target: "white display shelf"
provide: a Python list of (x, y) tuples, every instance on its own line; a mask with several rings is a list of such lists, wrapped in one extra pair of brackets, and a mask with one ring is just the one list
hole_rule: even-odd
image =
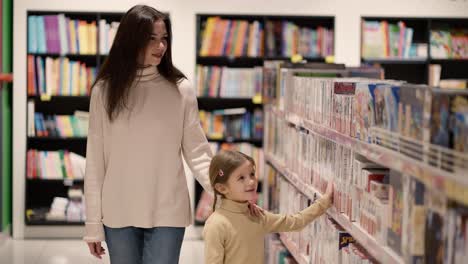
[(280, 235), (280, 239), (284, 245), (288, 250), (294, 258), (298, 264), (308, 264), (309, 262), (308, 258), (304, 255), (300, 253), (298, 248), (295, 243), (290, 240), (285, 234), (281, 233)]
[[(392, 251), (389, 247), (382, 245), (359, 226), (348, 219), (348, 217), (341, 213), (336, 212), (335, 208), (330, 208), (326, 213), (337, 222), (341, 226), (360, 244), (367, 250), (372, 257), (384, 263), (404, 263), (401, 257)], [(265, 159), (296, 188), (311, 200), (315, 200), (315, 198), (321, 196), (320, 192), (319, 192), (311, 186), (305, 183), (295, 174), (287, 168), (272, 155), (268, 153), (265, 154)]]
[[(374, 162), (389, 168), (414, 177), (418, 179), (428, 187), (443, 193), (449, 198), (468, 206), (468, 169), (458, 169), (458, 173), (449, 172), (436, 167), (417, 159), (412, 158), (396, 151), (379, 145), (364, 142), (338, 132), (330, 128), (319, 125), (292, 114), (286, 114), (282, 111), (278, 110), (273, 107), (268, 107), (266, 110), (284, 119), (295, 126), (304, 128), (313, 133), (323, 138), (330, 140), (348, 148)], [(432, 151), (435, 149), (442, 149), (431, 145), (425, 145), (427, 151)], [(382, 134), (389, 133), (373, 129)], [(461, 159), (466, 160), (466, 155), (462, 155)], [(462, 167), (467, 165), (460, 164)]]

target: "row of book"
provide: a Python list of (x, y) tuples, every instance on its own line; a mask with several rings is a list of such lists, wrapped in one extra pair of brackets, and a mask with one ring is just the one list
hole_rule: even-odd
[(464, 59), (468, 58), (468, 31), (462, 29), (454, 30), (431, 30), (430, 35), (430, 54), (431, 58), (438, 59)]
[(99, 22), (99, 29), (98, 27), (99, 33), (99, 54), (108, 54), (112, 45), (119, 26), (120, 22), (115, 21), (108, 23), (105, 19), (101, 19)]
[(244, 20), (238, 20), (222, 19), (219, 17), (208, 17), (201, 33), (201, 41), (199, 51), (199, 56), (219, 56), (238, 57), (243, 56), (258, 57), (263, 55), (263, 42), (264, 34), (263, 25), (258, 21), (251, 22)]
[(72, 61), (65, 57), (56, 58), (48, 57), (43, 58), (39, 56), (28, 55), (27, 62), (27, 89), (28, 95), (33, 96), (39, 95), (62, 96), (71, 95), (75, 96), (82, 95), (89, 95), (91, 87), (97, 75), (97, 69), (94, 67), (88, 67), (85, 63), (78, 61)]
[[(88, 131), (89, 113), (80, 111), (76, 111), (74, 115), (45, 115), (42, 113), (36, 112), (28, 116), (28, 137), (50, 137), (54, 138), (58, 137), (63, 138), (87, 137)], [(28, 101), (28, 108), (33, 107), (29, 105), (34, 102)]]
[(197, 65), (196, 72), (196, 79), (198, 96), (221, 97), (245, 97), (250, 98), (257, 94), (261, 94), (262, 84), (262, 67), (246, 68), (233, 68), (214, 66), (205, 66)]
[[(316, 219), (304, 229), (298, 232), (283, 233), (295, 246), (298, 250), (300, 254), (306, 257), (310, 263), (378, 263), (371, 258), (364, 248), (357, 243), (351, 235), (347, 232), (332, 219), (325, 215)], [(307, 197), (300, 193), (297, 189), (281, 176), (273, 168), (268, 167), (271, 178), (269, 189), (271, 193), (271, 201), (270, 210), (283, 214), (294, 214), (307, 207), (313, 202)]]
[(428, 143), (457, 151), (461, 153), (467, 153), (468, 147), (467, 137), (468, 125), (468, 91), (458, 90), (447, 90), (421, 85), (416, 85), (395, 81), (377, 80), (357, 78), (316, 78), (317, 74), (283, 69), (285, 78), (284, 85), (281, 89), (284, 93), (284, 97), (279, 100), (284, 102), (284, 108), (286, 112), (295, 114), (306, 120), (335, 130), (341, 133), (360, 140), (371, 143), (379, 143), (379, 137), (373, 128), (380, 128), (400, 136), (424, 143)]
[(294, 23), (289, 21), (267, 21), (265, 25), (266, 35), (266, 55), (269, 57), (281, 56), (282, 57), (290, 57), (294, 55), (299, 54), (305, 57), (324, 57), (334, 55), (334, 30), (323, 27), (318, 27), (314, 29), (306, 27), (300, 27)]
[(201, 123), (206, 135), (210, 139), (261, 139), (263, 135), (263, 111), (260, 109), (256, 109), (252, 112), (247, 111), (245, 108), (236, 108), (234, 109), (228, 109), (216, 110), (211, 112), (203, 111), (199, 112)]
[(34, 149), (29, 149), (27, 152), (27, 179), (84, 179), (85, 167), (86, 162), (84, 157), (72, 152), (66, 150), (50, 151), (42, 151)]
[(404, 22), (401, 21), (396, 24), (389, 23), (386, 21), (362, 21), (362, 48), (361, 53), (363, 58), (369, 59), (382, 58), (403, 58), (407, 59), (412, 58), (420, 58), (424, 59), (427, 58), (427, 44), (418, 43), (420, 44), (413, 43), (413, 39), (414, 29), (406, 26)]
[(280, 90), (285, 88), (286, 83), (285, 83), (288, 72), (281, 69), (305, 69), (316, 70), (315, 72), (317, 77), (357, 77), (377, 79), (384, 79), (384, 69), (379, 66), (344, 67), (346, 66), (343, 64), (309, 63), (292, 63), (281, 60), (264, 60), (263, 75), (262, 101), (267, 104), (272, 103), (278, 105), (283, 109), (284, 105), (283, 99), (284, 95), (284, 90)]
[[(332, 180), (335, 184), (334, 205), (338, 213), (342, 213), (345, 217), (377, 240), (381, 246), (387, 246), (400, 255), (409, 263), (430, 263), (461, 263), (466, 256), (468, 241), (465, 235), (468, 217), (468, 207), (449, 202), (444, 195), (431, 189), (427, 189), (425, 185), (412, 177), (386, 168), (372, 162), (337, 143), (296, 127), (288, 126), (285, 120), (278, 116), (276, 122), (271, 122), (272, 117), (267, 115), (267, 153), (272, 153), (275, 158), (284, 163), (291, 173), (303, 183), (323, 192), (328, 182)], [(293, 207), (297, 202), (287, 204), (285, 208)], [(281, 186), (280, 191), (285, 188)]]
[(97, 44), (98, 42), (97, 37), (98, 31), (96, 21), (89, 22), (82, 20), (73, 20), (63, 14), (54, 15), (36, 16), (34, 15), (28, 16), (28, 53), (35, 53), (69, 54), (97, 54)]

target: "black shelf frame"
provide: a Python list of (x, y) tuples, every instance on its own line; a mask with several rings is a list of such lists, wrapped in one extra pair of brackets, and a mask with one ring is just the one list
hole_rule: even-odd
[(86, 223), (82, 222), (78, 222), (62, 221), (58, 221), (40, 220), (26, 220), (26, 225), (33, 226), (82, 226)]
[(457, 28), (463, 27), (468, 30), (468, 18), (447, 18), (443, 17), (437, 18), (413, 17), (397, 17), (363, 16), (360, 21), (386, 21), (390, 23), (396, 23), (402, 20), (409, 27), (414, 28), (414, 32), (413, 43), (422, 43), (427, 44), (428, 49), (426, 58), (417, 59), (400, 59), (396, 58), (382, 59), (378, 58), (372, 59), (363, 58), (361, 53), (361, 62), (368, 64), (379, 64), (385, 69), (385, 78), (390, 79), (395, 79), (408, 81), (413, 83), (426, 84), (429, 82), (429, 69), (431, 64), (442, 64), (442, 68), (441, 79), (450, 78), (463, 78), (468, 79), (468, 72), (465, 70), (468, 66), (468, 58), (458, 59), (439, 59), (431, 58), (430, 37), (431, 30), (447, 26)]
[(263, 143), (263, 140), (261, 139), (251, 139), (233, 138), (229, 138), (229, 137), (227, 138), (218, 139), (212, 138), (207, 138), (209, 142), (226, 143), (249, 143), (258, 147), (261, 147)]

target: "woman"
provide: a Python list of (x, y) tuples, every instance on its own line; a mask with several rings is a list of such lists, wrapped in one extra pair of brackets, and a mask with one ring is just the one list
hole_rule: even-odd
[(85, 186), (85, 195), (87, 215), (85, 238), (92, 254), (100, 258), (104, 251), (99, 242), (106, 240), (112, 263), (177, 263), (185, 229), (191, 222), (191, 213), (187, 185), (182, 162), (182, 154), (204, 189), (210, 190), (207, 170), (212, 154), (199, 123), (196, 97), (193, 89), (179, 70), (173, 66), (171, 52), (171, 26), (169, 18), (164, 14), (148, 6), (139, 5), (130, 9), (123, 17), (108, 57), (101, 69), (94, 85), (91, 98)]
[[(137, 5), (130, 9), (123, 17), (108, 57), (101, 69), (93, 86), (90, 107), (90, 116), (87, 147), (87, 160), (85, 182), (85, 194), (87, 218), (85, 240), (88, 244), (91, 254), (99, 258), (105, 253), (100, 243), (105, 240), (108, 247), (112, 264), (129, 263), (178, 263), (181, 245), (186, 227), (192, 222), (188, 190), (182, 162), (182, 154), (197, 179), (205, 189), (211, 191), (208, 173), (212, 152), (200, 125), (196, 96), (194, 90), (181, 72), (172, 63), (171, 44), (172, 36), (170, 20), (166, 15), (149, 6)], [(255, 214), (259, 213), (258, 207), (252, 207)]]

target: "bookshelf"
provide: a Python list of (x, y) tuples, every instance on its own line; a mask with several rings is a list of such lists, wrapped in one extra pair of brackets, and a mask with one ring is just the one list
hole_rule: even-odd
[[(25, 192), (24, 237), (80, 237), (84, 220), (67, 220), (67, 218), (60, 220), (47, 219), (45, 216), (49, 211), (55, 197), (69, 197), (70, 190), (82, 190), (84, 183), (83, 178), (71, 178), (68, 170), (62, 174), (63, 178), (50, 177), (56, 172), (48, 171), (49, 175), (42, 175), (43, 171), (31, 173), (30, 166), (35, 166), (32, 161), (31, 150), (50, 153), (57, 151), (74, 153), (82, 157), (86, 157), (86, 134), (76, 134), (76, 127), (73, 123), (73, 135), (56, 135), (51, 133), (39, 135), (39, 123), (32, 114), (40, 113), (44, 116), (62, 116), (71, 119), (77, 110), (85, 113), (89, 111), (90, 95), (90, 87), (96, 76), (99, 67), (103, 64), (120, 20), (124, 13), (112, 12), (73, 12), (51, 11), (27, 11), (27, 18), (28, 31), (27, 38), (27, 80), (28, 121), (28, 130), (33, 123), (32, 134), (28, 132), (26, 139), (26, 156), (24, 162), (26, 169)], [(59, 162), (68, 169), (65, 158), (60, 158)], [(55, 129), (64, 129), (59, 127), (56, 120)], [(34, 155), (35, 162), (40, 158)], [(47, 126), (40, 128), (47, 130)], [(66, 73), (68, 68), (70, 72)]]
[[(210, 111), (233, 108), (244, 108), (249, 112), (259, 109), (263, 109), (261, 90), (263, 80), (261, 68), (266, 60), (277, 60), (288, 61), (293, 54), (300, 53), (305, 60), (313, 62), (324, 62), (327, 55), (333, 55), (334, 47), (334, 16), (293, 16), (250, 14), (196, 14), (196, 75), (199, 107), (200, 111)], [(247, 143), (259, 148), (263, 147), (263, 140), (259, 138), (243, 139), (229, 137), (220, 139), (215, 139), (208, 137), (208, 141), (220, 143)], [(234, 87), (243, 87), (245, 79), (257, 78), (257, 81), (247, 93), (230, 93), (231, 86), (226, 84), (222, 76), (233, 76), (237, 76), (227, 82), (235, 83)], [(196, 181), (195, 186), (195, 207), (199, 203), (203, 189)], [(237, 73), (236, 70), (251, 70), (255, 77), (245, 73)], [(296, 30), (298, 36), (303, 36), (303, 42), (299, 45), (300, 39), (293, 37)], [(260, 180), (258, 191), (264, 190)], [(213, 89), (213, 81), (217, 77), (216, 84)], [(195, 221), (198, 226), (204, 223)], [(240, 36), (246, 36), (243, 40)], [(322, 42), (318, 43), (320, 37)], [(323, 46), (322, 50), (319, 46)]]
[[(455, 233), (464, 228), (451, 222), (456, 218), (463, 224), (467, 220), (460, 220), (466, 215), (468, 182), (466, 178), (468, 156), (457, 140), (460, 135), (453, 134), (453, 143), (441, 143), (433, 137), (440, 133), (432, 128), (438, 127), (438, 102), (446, 98), (468, 98), (467, 91), (446, 91), (439, 89), (389, 81), (365, 81), (361, 79), (334, 79), (318, 78), (308, 69), (291, 70), (282, 68), (281, 81), (285, 94), (265, 106), (265, 160), (269, 167), (265, 171), (265, 198), (269, 209), (283, 213), (301, 210), (308, 204), (303, 201), (315, 201), (325, 190), (327, 180), (333, 180), (335, 184), (334, 206), (327, 211), (327, 216), (314, 221), (309, 228), (296, 234), (290, 233), (281, 234), (280, 238), (299, 264), (317, 261), (314, 249), (314, 242), (322, 238), (326, 256), (350, 257), (357, 248), (361, 252), (357, 258), (372, 259), (382, 263), (405, 263), (421, 261), (432, 261), (436, 258), (453, 259), (463, 257), (463, 250), (457, 249), (452, 243)], [(397, 108), (391, 110), (395, 115), (387, 113), (382, 124), (375, 111), (375, 124), (372, 117), (361, 114), (367, 109), (359, 108), (358, 104), (381, 106), (372, 99), (361, 101), (368, 90), (375, 97), (383, 90), (397, 92), (402, 100), (395, 103), (414, 111), (420, 102), (424, 102), (422, 123), (418, 123), (418, 113), (401, 114)], [(341, 235), (349, 235), (352, 242), (347, 250), (337, 244), (343, 240), (337, 238), (331, 248), (329, 243), (334, 234), (327, 231), (320, 235), (320, 227), (330, 227)], [(326, 94), (332, 97), (333, 107), (328, 108), (326, 101), (317, 102), (309, 99)], [(390, 126), (391, 119), (402, 121), (407, 117), (412, 123), (401, 123), (402, 127)], [(414, 245), (424, 240), (425, 251), (414, 251)], [(407, 100), (413, 92), (424, 96), (415, 100)], [(441, 248), (445, 249), (443, 257), (433, 255)], [(416, 131), (427, 132), (431, 135), (420, 136)], [(466, 246), (466, 238), (456, 242)], [(384, 100), (392, 100), (393, 96), (388, 93)], [(361, 121), (369, 120), (364, 129)], [(393, 228), (397, 225), (401, 228), (400, 233)], [(441, 236), (434, 239), (434, 233)], [(438, 221), (435, 227), (432, 221)]]
[[(442, 46), (444, 41), (450, 46), (451, 37), (447, 37), (453, 32), (461, 33), (464, 38), (468, 38), (468, 19), (464, 18), (438, 18), (394, 17), (366, 17), (361, 18), (361, 62), (364, 64), (380, 64), (385, 70), (385, 79), (405, 80), (412, 83), (423, 84), (428, 84), (431, 78), (432, 73), (430, 67), (433, 64), (438, 64), (442, 68), (439, 79), (467, 79), (468, 75), (465, 70), (468, 65), (468, 60), (465, 50), (465, 56), (454, 55), (451, 53), (443, 53), (440, 57), (435, 56), (435, 50), (433, 33), (437, 32), (444, 36), (442, 39), (438, 38), (438, 47)], [(401, 43), (397, 44), (388, 44), (389, 54), (381, 50), (381, 45), (387, 42), (383, 37), (375, 38), (374, 32), (384, 37), (384, 32), (379, 30), (388, 30), (388, 43), (393, 39), (398, 43), (399, 40), (408, 41), (407, 44)], [(391, 53), (392, 46), (396, 49), (403, 47), (401, 53)], [(405, 55), (405, 49), (410, 53)], [(403, 31), (401, 25), (407, 30)], [(439, 86), (437, 81), (434, 86)], [(403, 35), (397, 36), (403, 32)]]

